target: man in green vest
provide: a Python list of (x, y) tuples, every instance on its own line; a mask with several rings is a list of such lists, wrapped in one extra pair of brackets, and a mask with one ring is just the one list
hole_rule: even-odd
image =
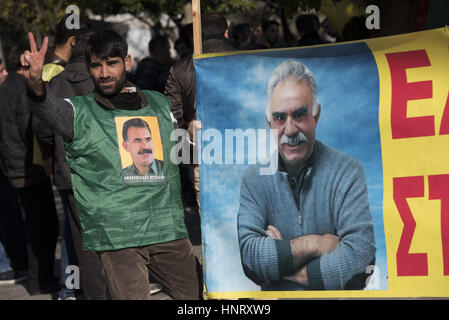
[(200, 280), (196, 271), (196, 261), (184, 221), (184, 214), (181, 198), (178, 166), (169, 161), (164, 161), (163, 179), (147, 180), (129, 183), (124, 179), (118, 137), (117, 123), (125, 119), (152, 117), (156, 119), (162, 146), (162, 159), (170, 159), (170, 151), (175, 142), (170, 140), (173, 124), (169, 101), (164, 95), (154, 91), (142, 91), (126, 80), (126, 71), (130, 69), (132, 61), (126, 41), (115, 31), (102, 31), (94, 34), (89, 40), (85, 54), (87, 66), (95, 84), (95, 91), (88, 95), (62, 99), (54, 97), (41, 80), (42, 68), (49, 38), (44, 39), (42, 46), (38, 51), (33, 35), (29, 32), (30, 49), (21, 54), (21, 62), (25, 69), (28, 99), (36, 116), (64, 139), (67, 162), (70, 166), (72, 184), (79, 211), (84, 249), (98, 252), (104, 268), (111, 299), (150, 299), (149, 276), (161, 283), (169, 295), (176, 299), (200, 299)]

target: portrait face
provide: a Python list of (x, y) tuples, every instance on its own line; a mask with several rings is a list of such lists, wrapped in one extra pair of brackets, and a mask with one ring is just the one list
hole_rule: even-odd
[(297, 81), (291, 78), (287, 78), (277, 84), (272, 93), (270, 107), (272, 119), (269, 123), (270, 127), (278, 130), (276, 139), (280, 155), (287, 165), (300, 165), (312, 154), (315, 141), (315, 131), (319, 116), (319, 105), (316, 116), (312, 116), (313, 100), (312, 91), (306, 80)]
[(146, 167), (147, 168), (151, 165), (154, 160), (154, 147), (152, 138), (149, 130), (145, 127), (128, 127), (128, 136), (127, 141), (123, 141), (123, 146), (126, 151), (130, 153), (134, 164), (138, 169)]
[(2, 64), (0, 64), (0, 85), (6, 80), (8, 73), (4, 65)]
[(115, 95), (121, 91), (126, 81), (126, 72), (130, 69), (132, 60), (130, 55), (127, 55), (124, 60), (119, 57), (108, 57), (101, 60), (94, 56), (89, 64), (89, 70), (95, 84), (97, 91), (102, 95), (108, 97)]

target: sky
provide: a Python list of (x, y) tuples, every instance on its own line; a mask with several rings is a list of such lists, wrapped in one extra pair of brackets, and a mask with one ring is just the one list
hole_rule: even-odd
[(376, 274), (379, 278), (380, 289), (387, 289), (387, 267), (383, 218), (383, 178), (378, 116), (379, 104), (379, 84), (377, 67), (371, 52), (364, 43), (356, 43), (319, 47), (266, 51), (195, 59), (198, 119), (202, 121), (202, 157), (219, 159), (219, 154), (213, 153), (214, 146), (223, 145), (222, 163), (200, 163), (200, 171), (203, 247), (205, 281), (208, 292), (257, 291), (261, 289), (244, 275), (241, 263), (237, 235), (237, 213), (239, 205), (240, 179), (251, 158), (262, 158), (250, 154), (258, 152), (254, 144), (246, 148), (242, 164), (236, 164), (238, 156), (232, 164), (226, 164), (225, 157), (235, 151), (225, 147), (225, 129), (255, 129), (269, 129), (264, 117), (266, 105), (266, 92), (267, 84), (273, 70), (286, 59), (296, 60), (305, 64), (315, 76), (317, 87), (317, 96), (322, 108), (316, 134), (318, 140), (351, 156), (360, 162), (364, 168), (367, 179), (371, 213), (374, 223), (376, 247)]

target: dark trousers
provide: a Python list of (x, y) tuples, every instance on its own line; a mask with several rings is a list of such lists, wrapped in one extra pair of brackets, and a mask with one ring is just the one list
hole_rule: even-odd
[(6, 177), (0, 172), (0, 240), (4, 247), (11, 264), (11, 268), (16, 271), (27, 270), (28, 266), (25, 236), (25, 225), (20, 208), (17, 192), (9, 183)]
[(49, 180), (43, 182), (17, 189), (25, 214), (25, 219), (26, 241), (28, 256), (28, 280), (29, 288), (35, 290), (42, 289), (53, 284), (56, 280), (54, 276), (55, 252), (59, 232), (58, 219), (54, 201), (52, 188)]
[(196, 192), (194, 188), (193, 169), (191, 166), (179, 165), (179, 169), (181, 184), (182, 195), (182, 199), (184, 207), (197, 207), (196, 198)]
[(106, 280), (104, 273), (102, 264), (97, 252), (83, 250), (82, 245), (82, 241), (80, 220), (77, 209), (76, 201), (72, 190), (61, 190), (60, 194), (66, 210), (69, 220), (71, 233), (73, 241), (73, 246), (77, 257), (80, 274), (80, 286), (86, 299), (89, 300), (105, 300), (108, 298)]
[(163, 243), (140, 247), (128, 248), (117, 250), (99, 252), (107, 278), (109, 291), (112, 299), (117, 300), (150, 300), (150, 290), (149, 277), (156, 279), (164, 288), (171, 297), (177, 300), (196, 300), (200, 299), (199, 289), (200, 279), (198, 279), (196, 259), (193, 253), (193, 247), (188, 239), (182, 239)]

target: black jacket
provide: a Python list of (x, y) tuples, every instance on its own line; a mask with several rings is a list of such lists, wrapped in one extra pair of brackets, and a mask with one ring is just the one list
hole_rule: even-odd
[[(171, 110), (178, 123), (179, 128), (187, 129), (190, 122), (196, 118), (195, 83), (195, 71), (192, 56), (179, 60), (171, 69), (165, 87), (165, 95), (169, 98), (171, 105)], [(227, 44), (225, 39), (209, 39), (204, 41), (203, 42), (203, 53), (213, 53), (233, 51), (236, 49)]]
[[(0, 88), (0, 94), (1, 98), (0, 105), (0, 166), (4, 174), (10, 179), (25, 179), (25, 185), (33, 184), (34, 182), (41, 181), (47, 178), (45, 171), (42, 166), (33, 164), (33, 129), (39, 128), (39, 122), (36, 118), (32, 117), (31, 110), (26, 94), (25, 78), (21, 75), (15, 72), (11, 72), (8, 76), (6, 80)], [(42, 148), (44, 154), (48, 148)]]
[(169, 73), (170, 65), (163, 65), (153, 58), (149, 57), (151, 58), (146, 58), (139, 62), (133, 81), (136, 86), (142, 90), (155, 90), (159, 92), (164, 93), (164, 89), (167, 78)]
[(319, 34), (315, 31), (310, 31), (302, 36), (299, 40), (297, 44), (297, 46), (309, 46), (323, 44), (329, 43), (328, 42), (322, 39)]
[[(48, 86), (49, 90), (57, 97), (64, 98), (86, 95), (94, 91), (94, 83), (86, 66), (84, 57), (80, 56), (72, 59), (61, 73), (52, 78)], [(54, 183), (57, 188), (61, 190), (70, 190), (71, 186), (70, 169), (66, 161), (65, 155), (63, 138), (59, 135), (55, 134), (53, 138), (54, 140), (54, 166), (53, 171)]]
[(84, 57), (80, 56), (72, 59), (66, 66), (64, 70), (59, 74), (51, 79), (49, 84), (49, 88), (53, 94), (58, 97), (68, 98), (68, 97), (84, 95), (88, 94), (94, 91), (94, 83), (87, 69)]

